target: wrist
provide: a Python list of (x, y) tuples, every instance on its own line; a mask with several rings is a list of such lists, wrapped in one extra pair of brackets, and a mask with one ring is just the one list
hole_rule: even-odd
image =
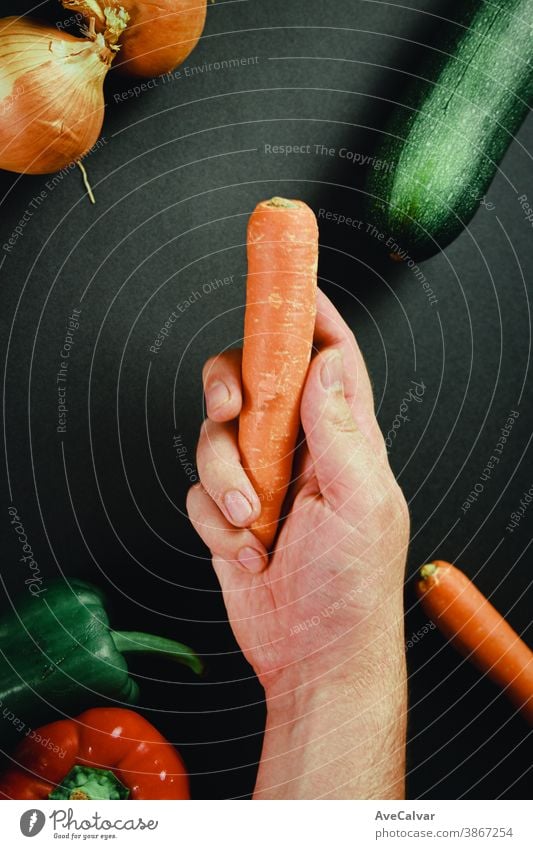
[(406, 699), (406, 663), (402, 643), (402, 650), (393, 647), (387, 655), (368, 653), (364, 658), (356, 657), (334, 670), (321, 673), (302, 675), (300, 670), (287, 670), (286, 674), (267, 684), (265, 694), (268, 720), (272, 723), (285, 722), (289, 719), (299, 720), (309, 718), (325, 709), (330, 709), (334, 706), (340, 711), (345, 704), (364, 721), (380, 724), (383, 715), (389, 713), (393, 703), (401, 703), (404, 707)]
[(389, 607), (380, 617), (377, 613), (368, 619), (368, 625), (358, 627), (354, 640), (330, 645), (316, 651), (312, 654), (262, 678), (268, 714), (300, 715), (310, 708), (324, 703), (348, 701), (355, 706), (371, 705), (380, 699), (384, 691), (396, 692), (405, 686), (406, 673), (405, 654), (404, 622), (402, 608), (396, 611)]
[(405, 660), (404, 654), (396, 653), (384, 663), (371, 662), (363, 669), (360, 663), (355, 675), (325, 676), (291, 686), (277, 687), (267, 693), (267, 716), (264, 747), (255, 798), (315, 798), (315, 792), (322, 798), (404, 798), (405, 744), (407, 706)]

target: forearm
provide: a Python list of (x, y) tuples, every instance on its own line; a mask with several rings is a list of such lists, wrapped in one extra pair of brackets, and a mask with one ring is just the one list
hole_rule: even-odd
[(267, 719), (263, 749), (254, 797), (258, 799), (387, 799), (404, 799), (406, 700), (405, 662), (402, 641), (386, 657), (375, 655), (375, 661), (367, 659), (353, 676), (306, 686), (299, 686), (295, 691), (267, 698)]

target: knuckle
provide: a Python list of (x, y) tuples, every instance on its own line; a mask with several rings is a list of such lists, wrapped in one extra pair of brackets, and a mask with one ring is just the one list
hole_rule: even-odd
[(408, 518), (407, 504), (402, 491), (392, 473), (387, 474), (383, 474), (381, 469), (374, 465), (369, 472), (365, 485), (365, 495), (370, 507), (376, 510), (380, 510), (387, 518), (388, 523), (391, 519)]
[(396, 532), (403, 538), (408, 538), (410, 526), (410, 517), (407, 502), (402, 490), (391, 472), (382, 483), (380, 489), (381, 512), (387, 529), (394, 527)]
[(364, 490), (363, 501), (369, 516), (378, 517), (383, 514), (387, 516), (388, 522), (388, 493), (383, 485), (377, 477), (373, 477), (372, 481), (367, 483)]
[(353, 435), (358, 434), (358, 429), (350, 409), (343, 398), (342, 402), (331, 406), (328, 412), (329, 423), (332, 428), (338, 433)]
[(222, 499), (222, 491), (224, 488), (224, 482), (222, 478), (222, 472), (220, 463), (214, 457), (206, 462), (203, 466), (201, 474), (201, 478), (204, 489), (215, 502), (220, 503)]

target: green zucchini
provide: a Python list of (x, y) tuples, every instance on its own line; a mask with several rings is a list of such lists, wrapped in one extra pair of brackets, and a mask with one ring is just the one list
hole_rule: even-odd
[(367, 184), (367, 219), (389, 238), (384, 243), (394, 247), (392, 252), (422, 259), (436, 253), (447, 245), (466, 227), (483, 198), (511, 141), (521, 125), (533, 99), (533, 0), (470, 0), (465, 2), (460, 24), (446, 29), (441, 43), (427, 64), (417, 69), (417, 78), (407, 91), (404, 105), (396, 108), (376, 157), (390, 164), (388, 169), (373, 170)]

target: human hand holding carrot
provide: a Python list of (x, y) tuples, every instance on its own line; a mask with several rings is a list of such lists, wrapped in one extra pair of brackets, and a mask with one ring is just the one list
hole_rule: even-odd
[(315, 798), (321, 795), (337, 798), (385, 798), (402, 796), (405, 711), (405, 673), (403, 643), (403, 580), (409, 525), (406, 503), (390, 469), (383, 440), (374, 413), (371, 386), (364, 362), (352, 333), (328, 299), (318, 291), (313, 357), (307, 374), (299, 408), (304, 440), (297, 451), (291, 484), (275, 546), (269, 558), (265, 547), (250, 528), (261, 515), (261, 503), (240, 460), (237, 421), (242, 406), (241, 353), (232, 350), (208, 361), (203, 372), (208, 416), (201, 430), (197, 458), (201, 484), (191, 489), (188, 498), (189, 517), (211, 552), (235, 636), (265, 689), (268, 715), (264, 748), (255, 797)]

